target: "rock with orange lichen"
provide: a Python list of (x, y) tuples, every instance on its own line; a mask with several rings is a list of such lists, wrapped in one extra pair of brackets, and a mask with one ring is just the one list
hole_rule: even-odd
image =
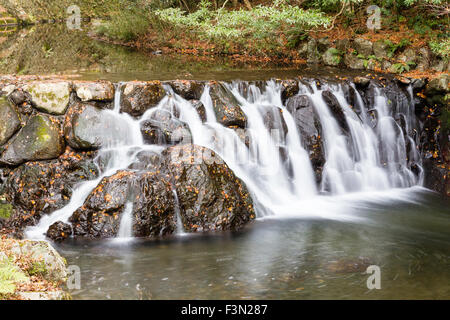
[(136, 81), (132, 82), (127, 82), (121, 89), (121, 112), (124, 112), (136, 117), (143, 115), (147, 110), (151, 108), (156, 106), (162, 99), (166, 94), (161, 82), (159, 81), (155, 81), (141, 82)]
[(4, 223), (6, 227), (15, 230), (15, 236), (20, 237), (22, 230), (27, 226), (36, 224), (42, 215), (50, 213), (61, 208), (68, 203), (72, 194), (72, 187), (76, 184), (82, 181), (94, 179), (98, 174), (98, 169), (92, 159), (95, 154), (91, 152), (81, 153), (74, 153), (68, 151), (59, 158), (55, 160), (36, 162), (28, 162), (14, 169), (9, 170), (5, 179), (3, 192), (7, 202), (13, 206), (13, 212), (8, 220)]
[[(156, 237), (177, 232), (177, 213), (178, 211), (185, 232), (200, 232), (220, 230), (238, 230), (255, 217), (252, 200), (247, 189), (242, 181), (238, 179), (222, 159), (206, 148), (191, 144), (176, 146), (166, 149), (157, 161), (151, 157), (151, 164), (138, 171), (124, 170), (103, 179), (88, 197), (83, 205), (70, 218), (75, 237), (109, 238), (118, 236), (120, 224), (125, 208), (131, 205), (133, 225), (133, 237)], [(145, 156), (141, 161), (147, 161)]]
[(121, 217), (128, 202), (132, 204), (133, 220), (133, 235), (137, 237), (144, 237), (157, 236), (174, 233), (176, 227), (174, 209), (174, 198), (169, 179), (160, 173), (148, 171), (135, 172), (131, 171), (120, 171), (111, 176), (104, 178), (88, 197), (83, 206), (76, 210), (70, 219), (75, 237), (103, 238), (117, 237), (120, 226)]
[(238, 230), (255, 217), (252, 199), (245, 185), (222, 160), (217, 154), (206, 148), (195, 145), (181, 145), (168, 148), (163, 152), (164, 164), (171, 176), (178, 198), (180, 213), (185, 231), (190, 232), (224, 230)]

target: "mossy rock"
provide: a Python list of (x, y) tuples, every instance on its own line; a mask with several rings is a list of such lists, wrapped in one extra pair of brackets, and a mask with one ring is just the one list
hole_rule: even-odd
[(7, 146), (0, 159), (1, 162), (11, 165), (18, 165), (27, 161), (44, 160), (57, 158), (61, 154), (63, 153), (65, 147), (63, 138), (60, 129), (60, 125), (55, 119), (42, 115), (36, 115), (31, 118), (18, 134), (13, 138)]
[(2, 97), (0, 100), (0, 120), (1, 118), (0, 127), (0, 145), (5, 144), (14, 134), (20, 127), (20, 119), (18, 114), (14, 107), (10, 105), (6, 98)]
[(31, 94), (33, 105), (39, 110), (48, 113), (56, 115), (61, 115), (65, 113), (69, 104), (70, 95), (71, 89), (71, 84), (68, 82), (36, 82), (25, 85), (24, 90)]

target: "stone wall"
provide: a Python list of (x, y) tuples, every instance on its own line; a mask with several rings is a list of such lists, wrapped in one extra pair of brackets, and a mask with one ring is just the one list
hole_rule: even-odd
[[(80, 182), (98, 177), (99, 171), (93, 160), (102, 144), (103, 133), (101, 110), (114, 108), (116, 85), (107, 81), (90, 82), (86, 81), (49, 80), (18, 81), (12, 78), (0, 83), (0, 228), (8, 234), (19, 237), (24, 227), (36, 224), (42, 216), (65, 206), (71, 198), (73, 186)], [(180, 200), (187, 206), (192, 205), (191, 195), (182, 196), (187, 180), (178, 181), (178, 177), (191, 178), (200, 182), (198, 188), (205, 188), (226, 208), (239, 208), (237, 216), (224, 215), (230, 220), (224, 224), (216, 218), (226, 213), (217, 208), (202, 207), (201, 211), (216, 212), (205, 221), (199, 222), (197, 216), (183, 216), (186, 230), (195, 230), (237, 229), (255, 216), (245, 187), (226, 166), (212, 167), (206, 164), (196, 172), (183, 167), (176, 168), (169, 166), (166, 160), (171, 151), (170, 147), (158, 161), (157, 174), (149, 173), (142, 175), (132, 174), (128, 171), (119, 172), (115, 181), (103, 180), (99, 186), (101, 190), (109, 190), (124, 201), (106, 206), (98, 202), (94, 194), (89, 197), (85, 207), (73, 217), (72, 222), (78, 235), (94, 237), (114, 236), (117, 232), (117, 219), (124, 209), (126, 199), (120, 196), (120, 185), (132, 179), (136, 188), (156, 180), (161, 186), (161, 192), (166, 193), (168, 187), (175, 185), (180, 187)], [(394, 98), (400, 94), (406, 97), (409, 85), (413, 89), (416, 116), (421, 120), (421, 132), (417, 132), (425, 171), (425, 186), (450, 196), (449, 107), (449, 77), (444, 75), (429, 82), (425, 79), (356, 77), (352, 81), (360, 92), (370, 100), (370, 84), (373, 80), (379, 85), (387, 87)], [(138, 118), (148, 109), (154, 107), (166, 94), (164, 85), (170, 85), (174, 91), (195, 105), (201, 119), (205, 118), (205, 109), (199, 101), (205, 82), (176, 80), (163, 83), (159, 81), (139, 82), (128, 82), (121, 85), (121, 111)], [(219, 120), (226, 126), (233, 128), (246, 128), (246, 119), (236, 100), (228, 94), (221, 83), (209, 81), (210, 91)], [(145, 121), (141, 130), (145, 140), (151, 143), (172, 141), (171, 132), (185, 124), (161, 113), (156, 113), (157, 121)], [(305, 141), (319, 182), (324, 160), (324, 156), (313, 125), (314, 120), (296, 119)], [(298, 91), (299, 79), (280, 80), (283, 86), (282, 98), (288, 109), (303, 103), (293, 98)], [(97, 233), (97, 225), (87, 224), (85, 214), (95, 216), (95, 212), (103, 210), (113, 217), (107, 233)], [(166, 214), (171, 218), (169, 222), (160, 221), (154, 233), (163, 231), (173, 232), (175, 227), (173, 200), (168, 200)], [(71, 227), (60, 223), (48, 231), (55, 239), (67, 237)], [(231, 202), (212, 187), (218, 183), (226, 182), (220, 189), (238, 190)], [(142, 217), (141, 221), (143, 225), (149, 221), (147, 217)], [(137, 208), (144, 205), (142, 201), (136, 201)], [(225, 180), (218, 180), (215, 174), (220, 174)], [(105, 197), (111, 195), (97, 192)], [(205, 176), (204, 172), (215, 172)], [(101, 223), (91, 219), (90, 223)], [(150, 192), (147, 197), (155, 197)]]
[(383, 71), (393, 73), (401, 73), (409, 70), (448, 72), (450, 71), (450, 65), (449, 61), (433, 53), (427, 46), (416, 48), (407, 45), (402, 47), (395, 43), (383, 40), (373, 42), (361, 37), (354, 39), (341, 39), (332, 41), (327, 38), (321, 38), (319, 39), (311, 38), (307, 41), (302, 43), (299, 48), (299, 53), (302, 58), (306, 59), (308, 63), (318, 63), (333, 66), (347, 67), (351, 69), (362, 69), (376, 71)]

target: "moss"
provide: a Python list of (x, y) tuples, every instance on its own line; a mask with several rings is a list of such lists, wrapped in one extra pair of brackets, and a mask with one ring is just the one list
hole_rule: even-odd
[(36, 142), (39, 144), (39, 143), (43, 143), (46, 142), (51, 139), (51, 136), (49, 131), (49, 127), (47, 121), (41, 116), (37, 116), (36, 118), (39, 123), (39, 125), (36, 133), (38, 138)]
[(13, 208), (11, 204), (6, 204), (0, 203), (0, 218), (6, 219), (10, 218), (11, 214), (12, 214)]
[(45, 262), (41, 261), (36, 261), (32, 263), (31, 267), (26, 270), (27, 272), (30, 276), (39, 275), (45, 276), (47, 273), (48, 272), (46, 266)]

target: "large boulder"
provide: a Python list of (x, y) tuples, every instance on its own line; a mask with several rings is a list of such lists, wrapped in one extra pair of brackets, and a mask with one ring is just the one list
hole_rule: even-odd
[(256, 216), (255, 214), (251, 198), (247, 189), (243, 182), (236, 177), (231, 169), (215, 154), (210, 149), (194, 145), (181, 145), (167, 148), (163, 153), (165, 160), (164, 164), (173, 180), (180, 208), (180, 213), (184, 228), (188, 232), (222, 230), (237, 230)]
[(69, 104), (71, 89), (71, 84), (68, 82), (55, 82), (33, 82), (28, 84), (23, 87), (24, 90), (28, 92), (31, 96), (33, 104), (38, 110), (48, 113), (56, 115), (61, 115), (65, 113)]
[(65, 139), (72, 148), (79, 149), (96, 149), (101, 147), (106, 128), (102, 124), (102, 120), (103, 118), (101, 112), (102, 110), (92, 105), (78, 103), (71, 106), (65, 117), (64, 130)]
[(252, 201), (247, 189), (222, 160), (210, 150), (196, 145), (181, 145), (168, 148), (158, 157), (154, 154), (148, 156), (142, 155), (141, 160), (150, 162), (139, 170), (124, 170), (103, 179), (81, 207), (70, 218), (75, 236), (81, 237), (100, 238), (117, 237), (123, 212), (131, 206), (133, 226), (133, 235), (137, 237), (155, 237), (176, 232), (178, 219), (180, 216), (184, 231), (189, 232), (221, 230), (236, 230), (255, 217)]
[(108, 81), (101, 81), (97, 82), (87, 81), (81, 82), (74, 82), (74, 88), (78, 97), (82, 102), (91, 101), (112, 101), (114, 98), (114, 87), (112, 83)]
[(225, 126), (236, 126), (241, 128), (245, 128), (247, 121), (246, 117), (241, 108), (239, 103), (232, 93), (227, 89), (223, 83), (215, 82), (210, 82), (210, 95), (212, 100), (213, 106), (214, 111), (218, 122), (219, 122)]
[(4, 163), (10, 165), (18, 165), (28, 161), (52, 159), (56, 158), (63, 153), (65, 147), (61, 132), (60, 131), (60, 124), (56, 119), (42, 115), (35, 115), (29, 119), (27, 123), (16, 136), (14, 136), (6, 146), (4, 151), (0, 158), (0, 163)]
[(6, 143), (20, 127), (21, 124), (19, 116), (17, 112), (14, 107), (10, 105), (8, 101), (4, 98), (0, 98), (0, 119), (2, 119), (0, 123), (0, 146)]
[(157, 105), (166, 94), (161, 82), (159, 81), (139, 82), (136, 81), (132, 82), (127, 82), (121, 89), (121, 111), (129, 114), (135, 117), (138, 117), (142, 115), (149, 109)]

